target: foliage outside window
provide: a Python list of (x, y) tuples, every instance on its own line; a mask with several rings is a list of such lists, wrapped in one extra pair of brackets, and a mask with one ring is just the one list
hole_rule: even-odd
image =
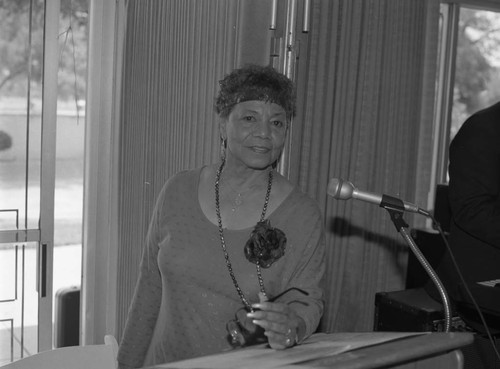
[[(18, 97), (25, 98), (27, 93), (27, 85), (26, 80), (29, 75), (32, 82), (42, 84), (43, 52), (43, 46), (41, 38), (30, 38), (30, 26), (28, 17), (31, 9), (32, 18), (31, 29), (32, 34), (41, 33), (43, 29), (43, 10), (44, 2), (39, 0), (0, 0), (0, 64), (0, 96)], [(64, 101), (78, 101), (85, 98), (86, 54), (86, 47), (88, 15), (88, 0), (61, 1), (61, 17), (60, 24), (64, 29), (59, 38), (61, 46), (61, 53), (59, 59), (59, 77), (58, 94), (60, 99)], [(42, 98), (36, 95), (30, 97), (34, 100)], [(30, 39), (32, 44), (30, 50), (29, 45)]]
[(450, 139), (452, 139), (463, 122), (472, 114), (488, 106), (500, 101), (500, 12), (496, 12), (469, 8), (461, 8), (458, 27), (457, 49), (452, 117), (452, 122), (450, 130)]

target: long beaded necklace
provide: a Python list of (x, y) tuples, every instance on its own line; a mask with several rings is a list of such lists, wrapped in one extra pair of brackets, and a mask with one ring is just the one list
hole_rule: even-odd
[[(224, 235), (221, 216), (220, 213), (219, 186), (220, 178), (225, 162), (224, 160), (216, 172), (215, 187), (215, 201), (219, 232), (221, 242), (221, 246), (223, 251), (226, 264), (228, 270), (234, 286), (242, 302), (249, 311), (253, 311), (251, 305), (244, 295), (235, 277), (227, 250)], [(272, 186), (273, 176), (272, 169), (269, 173), (267, 191), (260, 221), (264, 221), (269, 201)], [(257, 262), (256, 267), (260, 290), (265, 298), (267, 295), (265, 289), (259, 262)]]

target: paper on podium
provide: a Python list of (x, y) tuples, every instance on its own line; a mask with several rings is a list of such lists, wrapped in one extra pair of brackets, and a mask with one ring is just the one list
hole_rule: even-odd
[(267, 344), (263, 344), (207, 356), (164, 364), (156, 365), (155, 369), (165, 368), (176, 369), (201, 369), (218, 368), (222, 369), (237, 368), (243, 369), (266, 368), (279, 368), (283, 369), (287, 367), (301, 369), (300, 363), (311, 360), (334, 355), (360, 348), (370, 346), (411, 336), (428, 334), (424, 332), (356, 332), (354, 333), (336, 333), (328, 334), (322, 333), (314, 334), (302, 344), (286, 350), (274, 350), (269, 348)]

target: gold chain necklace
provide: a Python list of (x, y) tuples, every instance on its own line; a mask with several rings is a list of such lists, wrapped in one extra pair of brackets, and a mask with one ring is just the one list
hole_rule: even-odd
[[(226, 264), (228, 270), (234, 286), (241, 300), (247, 309), (249, 311), (253, 311), (251, 305), (244, 295), (237, 281), (233, 271), (228, 252), (227, 251), (220, 212), (219, 187), (220, 178), (225, 162), (223, 160), (216, 173), (215, 186), (215, 197), (216, 213), (218, 222), (219, 234)], [(264, 221), (269, 201), (272, 186), (273, 176), (272, 169), (269, 173), (267, 191), (260, 221)], [(256, 265), (257, 274), (261, 293), (266, 297), (267, 295), (265, 290), (259, 261)]]

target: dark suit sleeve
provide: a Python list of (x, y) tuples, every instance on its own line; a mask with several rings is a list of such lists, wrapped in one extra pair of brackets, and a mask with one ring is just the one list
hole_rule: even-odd
[(500, 205), (499, 201), (500, 181), (500, 117), (496, 114), (474, 115), (466, 121), (458, 133), (450, 146), (450, 164), (449, 168), (450, 180), (450, 203), (455, 224), (465, 232), (482, 241), (500, 249)]

